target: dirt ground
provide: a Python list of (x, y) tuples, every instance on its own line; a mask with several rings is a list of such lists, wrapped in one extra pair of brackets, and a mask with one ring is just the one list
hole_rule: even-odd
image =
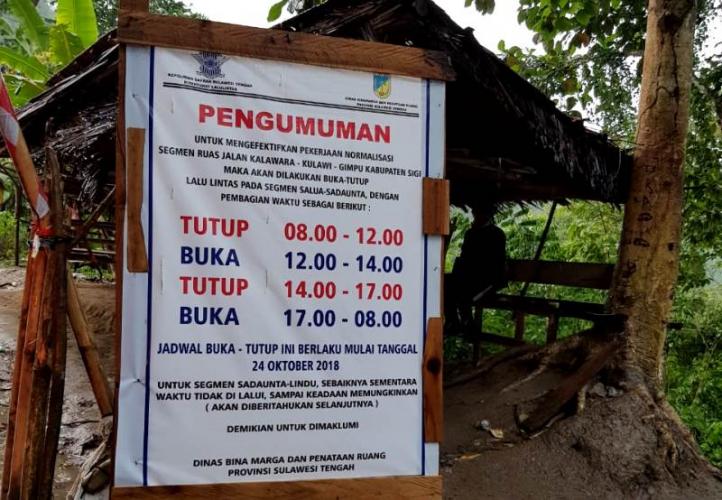
[(722, 499), (722, 475), (695, 452), (697, 445), (687, 446), (674, 423), (649, 397), (633, 388), (614, 387), (598, 382), (591, 384), (585, 394), (582, 413), (553, 421), (547, 429), (530, 438), (521, 436), (513, 416), (515, 408), (557, 386), (565, 374), (552, 368), (522, 384), (518, 381), (528, 378), (535, 367), (513, 360), (499, 365), (479, 378), (445, 390), (445, 441), (442, 447), (442, 466), (446, 499), (493, 499)]
[[(480, 377), (445, 390), (445, 441), (442, 446), (441, 463), (446, 498), (459, 500), (486, 499), (620, 499), (718, 499), (722, 498), (722, 476), (697, 457), (692, 448), (673, 440), (674, 426), (649, 399), (633, 390), (596, 383), (590, 385), (581, 414), (556, 421), (549, 429), (530, 439), (517, 432), (514, 416), (515, 405), (536, 397), (554, 387), (565, 374), (550, 368), (526, 383), (518, 383), (536, 368), (525, 361), (512, 360), (500, 364)], [(99, 443), (99, 414), (73, 336), (69, 330), (66, 392), (55, 490), (56, 498), (63, 498), (83, 461)], [(12, 360), (14, 356), (17, 321), (22, 288), (22, 269), (0, 269), (0, 448), (4, 445)], [(97, 341), (106, 373), (112, 374), (113, 358), (112, 320), (114, 304), (113, 284), (80, 281), (80, 297)]]

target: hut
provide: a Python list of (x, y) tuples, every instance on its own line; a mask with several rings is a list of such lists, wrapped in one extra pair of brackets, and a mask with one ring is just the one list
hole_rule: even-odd
[[(471, 30), (460, 28), (442, 9), (429, 0), (331, 0), (273, 27), (279, 29), (433, 49), (448, 55), (457, 77), (447, 85), (446, 122), (446, 167), (451, 186), (451, 203), (460, 207), (484, 196), (501, 203), (528, 203), (579, 199), (617, 204), (624, 203), (628, 186), (631, 158), (612, 144), (605, 135), (587, 130), (582, 122), (559, 111), (550, 100), (477, 42)], [(113, 221), (110, 192), (114, 181), (118, 48), (112, 32), (104, 36), (49, 81), (49, 88), (21, 110), (18, 117), (38, 165), (42, 165), (44, 145), (54, 147), (64, 168), (66, 193), (78, 213), (78, 226), (91, 216), (102, 214), (93, 234), (72, 250), (71, 259), (99, 264), (113, 260)], [(525, 313), (549, 317), (548, 341), (555, 340), (559, 317), (569, 316), (595, 320), (603, 313), (603, 305), (514, 296), (501, 294), (477, 307), (514, 310), (518, 328), (514, 339), (481, 332), (479, 339), (508, 344), (523, 342)], [(509, 280), (603, 289), (609, 286), (612, 268), (610, 264), (510, 261)]]

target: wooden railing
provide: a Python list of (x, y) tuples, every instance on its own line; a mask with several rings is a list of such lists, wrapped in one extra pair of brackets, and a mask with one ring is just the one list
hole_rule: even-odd
[[(553, 343), (557, 338), (560, 318), (567, 317), (582, 319), (598, 323), (610, 320), (611, 316), (605, 313), (605, 305), (596, 303), (564, 300), (558, 300), (501, 293), (479, 299), (475, 305), (475, 318), (479, 327), (477, 337), (472, 339), (474, 346), (474, 360), (478, 359), (480, 342), (490, 342), (503, 345), (511, 346), (524, 344), (526, 315), (543, 316), (547, 318), (546, 343)], [(507, 278), (509, 282), (531, 283), (603, 290), (609, 289), (611, 283), (614, 266), (609, 264), (525, 260), (507, 260)], [(483, 331), (483, 309), (512, 310), (515, 326), (514, 338)]]

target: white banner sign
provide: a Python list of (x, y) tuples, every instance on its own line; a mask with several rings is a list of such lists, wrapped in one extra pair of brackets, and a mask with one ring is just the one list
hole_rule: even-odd
[(421, 369), (428, 304), (438, 313), (438, 278), (429, 293), (429, 262), (441, 262), (437, 245), (430, 250), (421, 228), (421, 179), (429, 173), (429, 98), (435, 88), (443, 101), (443, 86), (418, 79), (169, 49), (129, 48), (126, 90), (127, 125), (147, 128), (143, 224), (148, 244), (149, 274), (125, 274), (124, 287), (122, 366), (116, 466), (117, 486), (278, 481), (425, 474)]

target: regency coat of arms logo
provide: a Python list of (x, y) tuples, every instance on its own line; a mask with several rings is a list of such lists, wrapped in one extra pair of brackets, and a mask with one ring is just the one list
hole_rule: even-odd
[(374, 93), (378, 98), (382, 99), (386, 99), (390, 96), (391, 92), (391, 76), (383, 74), (373, 74), (373, 89)]

